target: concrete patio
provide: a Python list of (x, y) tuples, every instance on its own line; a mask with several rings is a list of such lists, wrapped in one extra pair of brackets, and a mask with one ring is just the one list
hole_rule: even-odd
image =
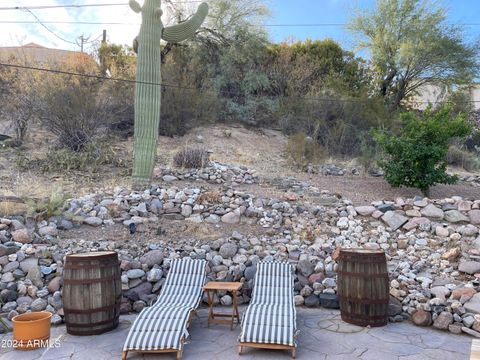
[[(428, 328), (417, 327), (408, 322), (390, 324), (381, 328), (362, 328), (341, 322), (338, 310), (297, 308), (297, 320), (299, 331), (297, 359), (306, 359), (337, 360), (341, 359), (404, 360), (425, 359), (448, 360), (464, 360), (469, 358), (472, 339), (465, 335), (457, 335)], [(6, 340), (11, 339), (11, 334), (1, 337), (0, 360), (25, 360), (42, 359), (61, 360), (65, 359), (84, 360), (94, 359), (99, 360), (120, 359), (123, 344), (135, 315), (121, 316), (119, 327), (115, 330), (102, 335), (85, 337), (67, 335), (65, 326), (52, 328), (51, 341), (56, 340), (61, 346), (23, 352), (6, 347)], [(183, 358), (199, 360), (228, 359), (290, 359), (290, 352), (277, 350), (245, 349), (242, 356), (237, 355), (237, 338), (241, 329), (237, 326), (231, 332), (227, 325), (212, 325), (207, 328), (207, 308), (201, 308), (198, 312), (199, 317), (194, 319), (190, 328), (191, 340), (184, 348)], [(130, 353), (127, 359), (175, 359), (175, 354), (145, 355)]]

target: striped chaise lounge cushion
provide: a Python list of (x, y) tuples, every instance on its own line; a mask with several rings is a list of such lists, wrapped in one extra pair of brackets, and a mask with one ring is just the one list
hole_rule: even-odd
[(251, 343), (278, 344), (290, 346), (295, 346), (296, 318), (296, 312), (294, 304), (293, 281), (292, 267), (291, 264), (274, 261), (268, 262), (260, 262), (257, 267), (257, 272), (255, 276), (255, 283), (251, 302), (246, 311), (242, 320), (242, 331), (239, 339), (241, 343)]
[(140, 351), (146, 351), (172, 349), (182, 350), (182, 339), (188, 336), (187, 328), (190, 314), (198, 305), (201, 299), (206, 273), (206, 260), (193, 260), (189, 258), (179, 260), (173, 260), (167, 278), (157, 302), (152, 306), (141, 311), (130, 330), (125, 343), (123, 351), (133, 350)]

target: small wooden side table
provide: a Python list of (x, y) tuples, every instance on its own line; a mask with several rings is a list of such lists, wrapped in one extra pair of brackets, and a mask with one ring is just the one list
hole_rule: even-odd
[[(237, 321), (237, 325), (240, 321), (240, 319), (237, 304), (237, 291), (241, 289), (243, 283), (239, 282), (224, 282), (210, 281), (202, 288), (207, 292), (207, 296), (209, 307), (209, 311), (208, 324), (213, 323), (230, 324), (231, 330), (233, 329), (233, 325), (236, 317)], [(233, 308), (231, 314), (214, 312), (214, 296), (216, 291), (228, 291), (232, 293), (232, 302)], [(229, 319), (218, 319), (215, 317), (224, 318), (231, 318)]]

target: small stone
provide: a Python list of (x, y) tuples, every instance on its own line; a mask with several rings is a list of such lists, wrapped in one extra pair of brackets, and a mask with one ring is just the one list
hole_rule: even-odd
[(53, 293), (54, 293), (59, 290), (62, 282), (62, 277), (58, 276), (56, 277), (55, 277), (51, 280), (50, 281), (47, 287), (50, 292)]
[(435, 228), (435, 232), (437, 236), (442, 237), (447, 237), (449, 236), (449, 232), (447, 228), (445, 228), (442, 226), (438, 226)]
[(30, 306), (32, 311), (43, 311), (47, 307), (48, 303), (45, 299), (39, 298), (35, 300), (30, 304)]
[(62, 318), (61, 316), (57, 314), (53, 314), (51, 318), (51, 324), (55, 326), (62, 324)]
[(230, 306), (232, 303), (232, 297), (229, 295), (225, 295), (221, 297), (220, 301), (223, 306)]
[(137, 313), (139, 313), (145, 308), (146, 304), (143, 300), (138, 300), (133, 303), (133, 310)]
[(225, 243), (220, 247), (219, 254), (225, 259), (231, 258), (234, 256), (235, 256), (238, 250), (238, 248), (236, 244), (230, 243)]
[(235, 224), (240, 222), (240, 214), (239, 214), (236, 212), (229, 212), (221, 217), (221, 221), (225, 223), (231, 224)]
[(412, 314), (412, 320), (415, 325), (422, 326), (429, 326), (432, 322), (432, 318), (431, 313), (423, 310), (418, 310)]
[(295, 295), (294, 298), (295, 307), (296, 306), (300, 306), (304, 304), (304, 300), (303, 296), (299, 295)]
[(58, 235), (58, 231), (56, 227), (57, 226), (46, 226), (39, 229), (38, 232), (40, 236), (50, 236), (54, 237)]
[(443, 254), (442, 254), (441, 258), (444, 260), (447, 260), (451, 262), (455, 260), (461, 253), (461, 249), (457, 247), (449, 250)]
[(462, 332), (462, 326), (460, 325), (454, 324), (450, 324), (448, 328), (448, 330), (452, 333), (457, 334), (461, 334)]
[(461, 288), (456, 288), (452, 293), (452, 299), (457, 300), (458, 300), (463, 296), (467, 296), (470, 298), (471, 298), (476, 294), (476, 290), (473, 288), (468, 287), (465, 287)]
[(298, 262), (297, 267), (298, 270), (303, 276), (308, 277), (314, 272), (315, 265), (307, 259), (303, 259)]
[(468, 334), (477, 338), (480, 338), (480, 332), (478, 332), (467, 327), (462, 327), (462, 330), (463, 332)]
[(338, 295), (336, 294), (320, 293), (322, 294), (319, 294), (320, 305), (325, 308), (338, 309), (340, 308)]
[(147, 277), (147, 281), (151, 282), (155, 282), (159, 281), (162, 277), (163, 276), (163, 272), (162, 269), (157, 268), (153, 268), (148, 272)]
[(471, 328), (475, 321), (475, 318), (472, 316), (465, 316), (462, 320), (462, 321), (465, 326)]
[(257, 269), (255, 265), (253, 265), (248, 267), (247, 267), (244, 272), (244, 275), (247, 281), (252, 280), (254, 277)]
[(337, 221), (336, 226), (340, 229), (348, 229), (349, 225), (349, 222), (347, 217), (342, 217)]
[(99, 226), (103, 224), (103, 220), (97, 217), (88, 217), (84, 219), (84, 223), (91, 226)]
[(128, 270), (126, 274), (129, 279), (135, 279), (143, 277), (145, 275), (145, 271), (144, 271), (140, 269), (130, 269), (132, 270)]
[(176, 180), (178, 180), (178, 178), (174, 176), (170, 175), (165, 175), (162, 177), (163, 181), (168, 182), (172, 182)]
[(319, 297), (316, 295), (313, 294), (304, 299), (304, 302), (305, 306), (310, 307), (318, 307), (320, 302)]

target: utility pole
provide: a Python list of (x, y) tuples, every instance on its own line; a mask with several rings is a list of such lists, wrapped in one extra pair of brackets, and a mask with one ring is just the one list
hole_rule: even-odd
[(79, 38), (80, 40), (80, 45), (79, 43), (81, 50), (82, 54), (84, 51), (84, 44), (88, 41), (90, 37), (85, 37), (83, 33)]
[(102, 43), (105, 44), (106, 42), (107, 30), (105, 29), (103, 30)]

